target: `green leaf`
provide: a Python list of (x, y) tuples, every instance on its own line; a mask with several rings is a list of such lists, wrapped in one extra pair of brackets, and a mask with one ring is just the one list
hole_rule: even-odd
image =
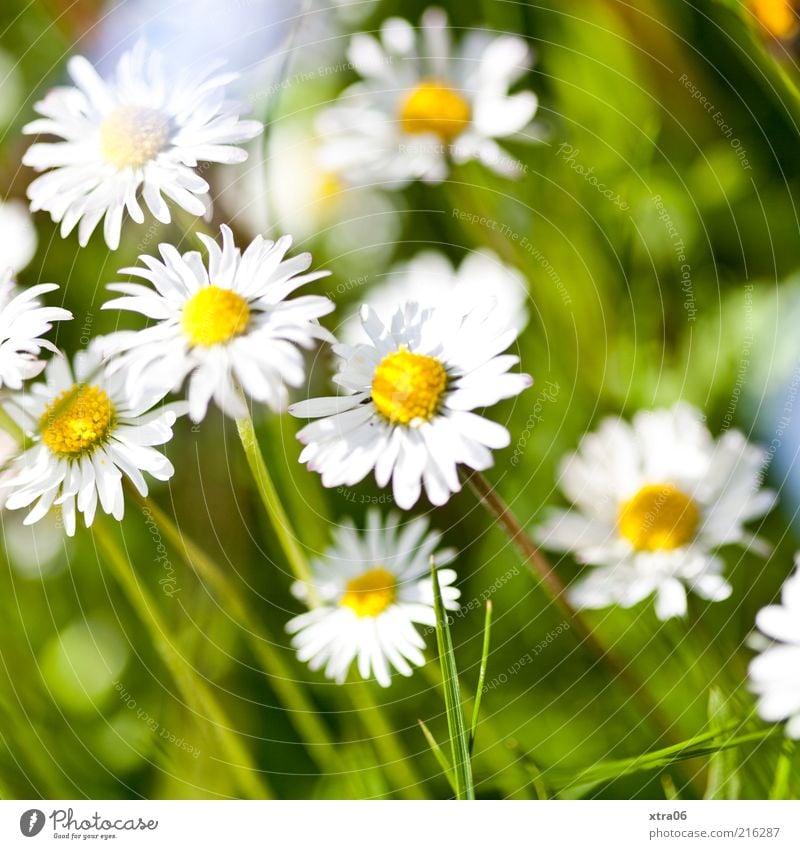
[(666, 774), (661, 777), (661, 783), (666, 799), (672, 801), (680, 801), (681, 797), (676, 787), (673, 778), (668, 774)]
[(483, 645), (476, 693), (473, 710), (470, 734), (469, 739), (469, 752), (471, 757), (474, 746), (480, 707), (488, 662), (488, 656), (490, 644), (492, 613), (492, 603), (489, 599), (486, 604)]
[(446, 713), (451, 746), (453, 767), (457, 798), (471, 800), (475, 798), (469, 750), (469, 738), (462, 710), (458, 675), (449, 625), (443, 603), (434, 558), (431, 557), (431, 570), (436, 618), (437, 643), (442, 673)]
[[(705, 799), (725, 799), (734, 800), (740, 797), (741, 781), (738, 771), (738, 755), (735, 749), (728, 748), (719, 750), (712, 754), (709, 761), (708, 778)], [(709, 728), (717, 733), (721, 731), (735, 719), (729, 702), (718, 688), (711, 688), (709, 695)]]
[(457, 788), (451, 765), (448, 761), (446, 756), (423, 720), (418, 719), (418, 723), (431, 749), (442, 769), (454, 793), (457, 793)]

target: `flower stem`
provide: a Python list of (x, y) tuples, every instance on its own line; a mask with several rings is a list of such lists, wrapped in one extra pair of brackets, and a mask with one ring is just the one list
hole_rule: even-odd
[(296, 579), (304, 583), (307, 588), (312, 606), (316, 606), (319, 601), (308, 564), (291, 527), (288, 517), (282, 505), (257, 441), (252, 418), (249, 414), (237, 420), (237, 428), (242, 445), (262, 502), (289, 565)]
[(275, 692), (286, 710), (288, 719), (308, 748), (310, 757), (324, 771), (338, 770), (342, 767), (331, 733), (319, 716), (318, 710), (297, 683), (292, 669), (274, 648), (274, 642), (266, 632), (263, 623), (254, 615), (227, 573), (178, 527), (175, 523), (153, 500), (140, 495), (130, 488), (145, 514), (149, 513), (166, 537), (179, 552), (186, 565), (213, 590), (228, 611), (244, 629), (253, 653)]
[[(320, 605), (311, 572), (270, 476), (256, 438), (252, 417), (248, 415), (237, 420), (237, 427), (242, 445), (264, 506), (294, 575), (307, 589), (309, 606), (313, 608)], [(365, 714), (368, 723), (374, 730), (373, 740), (387, 770), (394, 774), (398, 791), (403, 795), (416, 794), (415, 787), (421, 783), (421, 779), (417, 777), (409, 759), (402, 751), (379, 706), (374, 701), (364, 683), (347, 687), (355, 709)]]
[(129, 602), (150, 634), (157, 652), (172, 676), (186, 703), (198, 716), (206, 717), (212, 724), (225, 757), (225, 762), (232, 766), (234, 779), (240, 790), (246, 797), (254, 799), (275, 798), (263, 775), (257, 767), (212, 691), (176, 647), (177, 643), (152, 598), (140, 582), (126, 554), (115, 537), (101, 520), (94, 523), (92, 530), (93, 537), (106, 554), (105, 563), (110, 567)]

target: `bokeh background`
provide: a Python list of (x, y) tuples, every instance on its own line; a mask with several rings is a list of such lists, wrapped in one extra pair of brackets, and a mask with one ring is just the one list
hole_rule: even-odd
[[(537, 381), (531, 391), (493, 411), (512, 430), (512, 447), (499, 453), (488, 476), (529, 529), (562, 498), (555, 485), (557, 463), (600, 418), (687, 400), (704, 410), (713, 433), (735, 426), (775, 454), (767, 477), (782, 501), (758, 530), (775, 548), (766, 561), (733, 549), (724, 553), (735, 594), (725, 603), (694, 602), (687, 620), (659, 623), (650, 604), (587, 616), (600, 640), (626, 663), (636, 691), (604, 670), (566, 627), (502, 533), (465, 490), (430, 518), (460, 552), (457, 566), (465, 609), (452, 626), (463, 681), (474, 687), (484, 621), (479, 601), (491, 596), (496, 618), (474, 766), (479, 797), (533, 798), (540, 794), (613, 798), (701, 797), (709, 791), (709, 757), (581, 784), (580, 770), (693, 738), (710, 728), (709, 699), (728, 720), (748, 720), (754, 705), (745, 685), (755, 611), (772, 600), (792, 568), (800, 480), (794, 466), (800, 441), (793, 408), (800, 378), (798, 193), (800, 102), (795, 33), (768, 31), (751, 4), (734, 0), (559, 0), (444, 3), (456, 30), (482, 25), (526, 37), (537, 62), (520, 83), (540, 95), (536, 144), (509, 146), (525, 166), (520, 181), (507, 182), (476, 165), (458, 168), (441, 187), (414, 186), (401, 193), (346, 186), (314, 169), (314, 116), (356, 77), (344, 58), (352, 31), (372, 31), (392, 13), (417, 21), (426, 4), (413, 0), (316, 4), (252, 0), (230, 2), (5, 0), (0, 11), (0, 197), (22, 200), (33, 173), (20, 166), (33, 103), (64, 78), (67, 57), (80, 51), (106, 69), (141, 34), (199, 67), (224, 56), (242, 73), (238, 93), (269, 126), (245, 165), (208, 171), (221, 215), (244, 236), (290, 232), (332, 276), (313, 285), (338, 303), (327, 325), (335, 330), (401, 260), (433, 247), (457, 262), (476, 248), (489, 248), (525, 274), (530, 320), (517, 345), (523, 366)], [(429, 669), (371, 691), (388, 726), (353, 708), (348, 692), (295, 662), (282, 627), (301, 608), (289, 593), (290, 573), (262, 511), (233, 427), (214, 411), (199, 428), (183, 421), (167, 450), (178, 471), (172, 481), (153, 490), (155, 501), (231, 578), (338, 744), (339, 770), (321, 770), (281, 702), (275, 683), (259, 669), (237, 613), (186, 565), (179, 547), (132, 501), (119, 531), (138, 574), (173, 630), (176, 647), (209, 684), (275, 796), (289, 798), (447, 796), (450, 792), (416, 722), (422, 718), (442, 741), (446, 730), (433, 635), (428, 634)], [(0, 792), (6, 798), (219, 798), (239, 795), (234, 769), (219, 751), (214, 718), (185, 705), (152, 640), (87, 532), (67, 541), (54, 520), (23, 529), (19, 516), (3, 510), (0, 621)], [(100, 310), (108, 282), (163, 240), (190, 247), (180, 227), (149, 223), (124, 229), (122, 247), (111, 255), (97, 234), (84, 250), (37, 214), (38, 250), (19, 276), (21, 284), (56, 281), (75, 320), (55, 328), (58, 346), (72, 354), (119, 319)], [(323, 552), (338, 521), (392, 501), (370, 481), (346, 491), (327, 491), (298, 462), (297, 421), (256, 410), (259, 438), (286, 507), (309, 554)], [(721, 796), (768, 797), (782, 745), (780, 733), (745, 743), (726, 755), (728, 779)], [(390, 733), (421, 783), (398, 788), (374, 739)], [(324, 347), (310, 358), (308, 395), (327, 394), (333, 358)], [(23, 237), (19, 222), (0, 227), (0, 253), (14, 251)], [(555, 563), (565, 582), (576, 578), (580, 567), (568, 556)], [(800, 760), (795, 756), (789, 795), (800, 792)], [(497, 223), (497, 227), (462, 220), (461, 210)]]

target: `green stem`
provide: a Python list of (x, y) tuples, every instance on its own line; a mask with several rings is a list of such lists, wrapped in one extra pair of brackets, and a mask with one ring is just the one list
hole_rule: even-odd
[(311, 573), (304, 554), (299, 545), (270, 475), (256, 438), (252, 417), (249, 414), (237, 420), (237, 428), (242, 445), (262, 502), (289, 565), (296, 579), (304, 583), (307, 589), (311, 606), (317, 606), (319, 602)]
[(422, 787), (423, 780), (412, 766), (412, 762), (397, 741), (396, 733), (387, 721), (381, 708), (375, 701), (366, 682), (356, 681), (347, 684), (347, 691), (355, 709), (361, 716), (362, 721), (371, 732), (372, 740), (383, 761), (384, 768), (393, 774), (397, 791), (405, 799), (425, 799)]
[(309, 754), (321, 769), (330, 771), (342, 766), (331, 734), (319, 717), (318, 710), (297, 683), (292, 669), (273, 647), (274, 642), (266, 632), (263, 623), (254, 615), (227, 573), (195, 543), (180, 530), (173, 521), (153, 500), (141, 496), (131, 488), (131, 492), (139, 503), (143, 511), (148, 511), (166, 537), (179, 552), (186, 565), (206, 584), (224, 604), (225, 608), (245, 629), (250, 646), (262, 670), (269, 680), (271, 686), (286, 709), (288, 719), (309, 748)]
[(188, 706), (199, 716), (205, 716), (212, 723), (226, 760), (234, 768), (234, 778), (243, 794), (252, 799), (266, 799), (275, 798), (238, 735), (232, 730), (232, 726), (223, 709), (205, 682), (188, 663), (176, 647), (176, 642), (152, 598), (139, 581), (129, 559), (101, 519), (93, 524), (92, 535), (106, 554), (106, 563), (112, 570), (119, 584), (147, 630), (160, 657), (172, 676)]
[[(311, 571), (274, 486), (256, 438), (252, 417), (248, 415), (236, 421), (241, 442), (262, 501), (289, 564), (296, 578), (304, 584), (307, 589), (309, 607), (318, 607), (320, 602)], [(408, 758), (397, 743), (395, 737), (380, 708), (373, 700), (366, 686), (361, 684), (347, 687), (356, 710), (367, 715), (369, 723), (375, 730), (374, 742), (387, 770), (394, 773), (398, 791), (403, 795), (419, 792), (414, 789), (422, 780), (416, 775)]]

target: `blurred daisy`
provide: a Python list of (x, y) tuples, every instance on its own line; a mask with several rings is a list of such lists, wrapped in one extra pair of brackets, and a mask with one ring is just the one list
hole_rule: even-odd
[(561, 465), (560, 485), (576, 508), (554, 513), (537, 534), (543, 545), (552, 549), (573, 552), (579, 561), (597, 566), (571, 590), (571, 602), (580, 608), (599, 608), (614, 604), (631, 607), (654, 593), (656, 614), (662, 620), (687, 613), (687, 589), (710, 601), (723, 601), (732, 591), (723, 576), (724, 562), (712, 551), (725, 544), (751, 545), (755, 542), (742, 525), (770, 511), (776, 495), (760, 488), (766, 459), (765, 451), (749, 444), (741, 433), (729, 430), (716, 443), (703, 423), (702, 413), (680, 402), (670, 409), (637, 413), (631, 425), (615, 417), (604, 420), (596, 433), (584, 435), (576, 454), (569, 455)]
[(399, 188), (416, 179), (439, 183), (447, 176), (449, 160), (460, 163), (476, 159), (503, 177), (521, 177), (522, 166), (497, 143), (496, 138), (521, 137), (537, 111), (537, 96), (528, 90), (509, 95), (509, 87), (527, 71), (533, 58), (523, 38), (474, 30), (454, 53), (451, 49), (450, 33), (445, 13), (436, 7), (425, 11), (419, 33), (405, 20), (391, 17), (382, 24), (379, 40), (362, 32), (354, 36), (347, 56), (363, 80), (344, 91), (338, 103), (320, 114), (319, 133), (325, 138), (324, 163), (331, 170), (342, 173), (355, 182), (378, 182), (390, 188)]
[(1, 485), (8, 493), (6, 508), (13, 510), (33, 506), (23, 523), (31, 524), (41, 519), (53, 506), (60, 507), (65, 532), (72, 537), (76, 527), (76, 510), (82, 514), (87, 528), (92, 524), (98, 503), (103, 511), (121, 521), (124, 511), (122, 479), (126, 475), (141, 494), (146, 496), (148, 489), (142, 471), (161, 481), (171, 478), (174, 470), (169, 460), (152, 446), (163, 445), (171, 439), (176, 412), (169, 408), (152, 409), (159, 398), (148, 397), (133, 405), (126, 392), (122, 375), (110, 376), (103, 369), (99, 346), (96, 342), (87, 350), (76, 353), (73, 369), (64, 358), (52, 358), (45, 371), (44, 381), (11, 398), (7, 410), (18, 419), (35, 444), (16, 458)]
[(317, 321), (335, 307), (325, 296), (306, 295), (287, 300), (287, 296), (308, 283), (328, 275), (327, 271), (307, 272), (312, 260), (307, 252), (285, 260), (293, 239), (287, 235), (272, 243), (258, 235), (242, 254), (234, 244), (231, 229), (222, 225), (222, 248), (209, 236), (199, 235), (208, 252), (207, 267), (196, 250), (181, 254), (170, 244), (160, 244), (161, 261), (147, 255), (141, 258), (147, 268), (126, 268), (121, 271), (148, 281), (149, 287), (140, 283), (114, 283), (108, 288), (123, 295), (104, 304), (102, 308), (129, 310), (153, 319), (155, 323), (142, 331), (122, 331), (105, 338), (105, 353), (117, 356), (109, 368), (124, 372), (131, 397), (138, 398), (140, 393), (178, 391), (188, 376), (189, 415), (196, 423), (204, 419), (211, 397), (228, 416), (241, 417), (248, 413), (241, 391), (276, 410), (284, 409), (288, 399), (287, 386), (299, 387), (306, 377), (301, 347), (310, 348), (315, 339), (332, 339)]
[(304, 121), (287, 118), (271, 123), (267, 150), (255, 152), (246, 169), (230, 166), (221, 170), (220, 176), (225, 184), (217, 197), (228, 218), (253, 235), (277, 228), (278, 232), (290, 232), (299, 243), (312, 239), (337, 258), (340, 265), (351, 259), (360, 274), (367, 260), (378, 265), (388, 262), (400, 230), (399, 197), (365, 186), (350, 186), (340, 176), (322, 167), (319, 161), (319, 140)]
[[(384, 323), (388, 323), (398, 303), (414, 301), (424, 307), (455, 309), (466, 315), (484, 303), (492, 304), (490, 319), (500, 332), (512, 328), (519, 332), (526, 326), (528, 320), (527, 303), (527, 287), (523, 275), (513, 268), (501, 262), (495, 254), (488, 250), (479, 250), (467, 255), (456, 270), (446, 255), (439, 251), (430, 250), (419, 253), (412, 259), (395, 267), (385, 282), (370, 289), (369, 296), (370, 306)], [(365, 340), (359, 315), (353, 315), (342, 327), (341, 338), (349, 344)]]
[(797, 33), (800, 26), (800, 21), (796, 12), (794, 0), (748, 0), (751, 9), (761, 25), (772, 37), (783, 40), (792, 38)]
[(493, 465), (491, 449), (505, 448), (511, 440), (505, 427), (469, 411), (495, 404), (502, 399), (514, 397), (533, 383), (530, 375), (508, 372), (520, 359), (501, 353), (516, 339), (516, 330), (496, 331), (485, 308), (464, 316), (457, 310), (420, 309), (414, 302), (398, 308), (387, 327), (369, 305), (362, 308), (363, 327), (371, 342), (354, 346), (339, 344), (333, 350), (344, 362), (334, 381), (348, 394), (335, 397), (311, 399), (289, 407), (294, 416), (320, 419), (299, 431), (298, 439), (306, 446), (299, 458), (312, 470), (321, 473), (323, 486), (355, 485), (374, 469), (376, 481), (382, 488), (392, 479), (395, 502), (403, 509), (410, 509), (419, 499), (423, 485), (432, 504), (443, 505), (460, 486), (457, 468), (459, 462), (479, 471)]
[(168, 73), (163, 56), (140, 43), (121, 57), (114, 78), (105, 82), (85, 58), (72, 57), (67, 67), (76, 87), (56, 88), (34, 107), (43, 117), (25, 126), (26, 133), (44, 133), (60, 137), (61, 142), (32, 144), (22, 161), (38, 171), (52, 170), (32, 182), (28, 189), (32, 210), (47, 210), (54, 221), (61, 221), (61, 236), (66, 236), (78, 224), (79, 243), (84, 246), (104, 215), (104, 238), (110, 249), (118, 248), (124, 210), (139, 224), (145, 220), (138, 196), (160, 222), (170, 222), (170, 213), (164, 195), (194, 216), (206, 213), (208, 184), (194, 169), (200, 161), (229, 163), (245, 161), (247, 153), (236, 145), (252, 138), (263, 130), (259, 121), (240, 121), (241, 105), (224, 99), (224, 87), (236, 75), (215, 73), (213, 67), (201, 74)]
[[(410, 677), (413, 665), (420, 666), (425, 663), (422, 651), (426, 644), (414, 624), (435, 626), (434, 596), (430, 572), (430, 557), (435, 554), (437, 568), (453, 561), (456, 552), (450, 548), (435, 552), (442, 535), (435, 531), (428, 532), (428, 519), (418, 518), (402, 525), (398, 514), (390, 514), (384, 522), (378, 509), (367, 512), (366, 529), (359, 533), (351, 523), (345, 523), (337, 529), (335, 542), (323, 558), (311, 563), (315, 590), (321, 605), (291, 620), (286, 626), (300, 659), (316, 671), (324, 667), (325, 676), (342, 684), (353, 661), (357, 660), (358, 671), (363, 680), (374, 676), (382, 687), (389, 687), (391, 668)], [(452, 586), (457, 574), (451, 569), (437, 569), (445, 608), (456, 609), (460, 591)], [(305, 602), (309, 595), (307, 586), (299, 582), (293, 586), (293, 593)]]
[(17, 273), (27, 266), (35, 255), (38, 241), (36, 231), (27, 206), (20, 200), (9, 200), (0, 203), (0, 269), (10, 268), (13, 273)]
[(72, 319), (72, 314), (63, 308), (42, 306), (37, 296), (59, 289), (56, 284), (41, 284), (25, 289), (19, 289), (12, 279), (11, 270), (0, 274), (0, 386), (17, 390), (21, 388), (23, 381), (36, 376), (45, 368), (45, 362), (38, 358), (43, 349), (57, 352), (54, 344), (40, 337), (51, 330), (53, 322)]
[(764, 607), (756, 616), (757, 627), (765, 637), (775, 641), (767, 647), (749, 664), (750, 689), (759, 697), (758, 712), (762, 719), (768, 722), (777, 722), (787, 719), (786, 734), (791, 738), (800, 739), (800, 556), (795, 556), (795, 565), (799, 568), (784, 584), (781, 595), (781, 604)]

